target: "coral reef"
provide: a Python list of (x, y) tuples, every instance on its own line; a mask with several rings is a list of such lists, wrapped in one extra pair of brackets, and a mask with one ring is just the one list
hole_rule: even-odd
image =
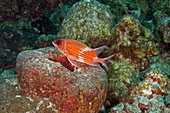
[(10, 78), (14, 78), (18, 75), (16, 75), (16, 70), (17, 69), (13, 68), (9, 70), (8, 69), (3, 71), (2, 72), (0, 76), (0, 79), (4, 79), (3, 80)]
[(168, 98), (164, 98), (167, 94), (169, 95), (167, 91), (168, 91), (168, 78), (165, 76), (161, 74), (156, 70), (153, 71), (151, 71), (146, 74), (146, 78), (140, 83), (133, 88), (127, 95), (125, 98), (127, 100), (123, 100), (121, 101), (125, 103), (120, 103), (120, 104), (116, 106), (111, 109), (110, 113), (114, 113), (119, 111), (128, 112), (139, 112), (139, 113), (143, 111), (148, 112), (155, 112), (168, 111), (169, 109), (165, 103), (165, 101), (168, 101)]
[(23, 29), (29, 29), (30, 30), (32, 28), (29, 22), (30, 22), (30, 19), (28, 18), (21, 18), (15, 21), (13, 20), (7, 20), (2, 23), (0, 23), (0, 30), (2, 30), (6, 28), (7, 27), (12, 27), (16, 29), (22, 30)]
[(108, 43), (110, 39), (111, 35), (112, 19), (112, 15), (108, 7), (103, 4), (102, 4), (95, 0), (83, 0), (73, 5), (72, 7), (63, 21), (61, 26), (61, 30), (59, 32), (57, 37), (60, 38), (70, 38), (82, 41), (89, 46), (94, 48)]
[[(107, 98), (113, 99), (112, 96), (116, 96), (118, 98), (122, 96), (128, 92), (130, 86), (134, 84), (139, 81), (140, 76), (140, 72), (149, 68), (149, 62), (148, 58), (154, 56), (158, 55), (159, 52), (157, 48), (159, 44), (152, 41), (153, 40), (153, 36), (149, 29), (146, 28), (142, 26), (138, 20), (133, 17), (129, 15), (125, 16), (124, 16), (114, 28), (114, 34), (112, 38), (110, 45), (109, 43), (109, 48), (105, 51), (105, 55), (109, 55), (115, 53), (117, 53), (117, 58), (115, 58), (108, 62), (109, 68), (111, 68), (107, 71), (109, 75), (109, 91), (108, 95), (110, 95), (111, 96)], [(103, 57), (105, 57), (104, 54)]]
[(134, 60), (138, 60), (147, 57), (149, 57), (157, 55), (159, 52), (157, 48), (158, 47), (158, 43), (153, 42), (153, 36), (149, 29), (146, 28), (142, 26), (138, 20), (133, 17), (129, 15), (125, 16), (124, 16), (115, 27), (114, 30), (114, 34), (112, 38), (112, 41), (110, 45), (112, 46), (111, 49), (112, 50), (116, 49), (117, 51), (122, 53), (124, 57), (129, 58), (134, 61)]
[(169, 1), (167, 0), (162, 0), (164, 1), (160, 0), (156, 0), (154, 1), (150, 1), (150, 5), (151, 3), (150, 7), (152, 10), (152, 12), (155, 12), (160, 11), (165, 13), (166, 14), (170, 13), (169, 12), (168, 10), (169, 6)]
[(144, 72), (148, 72), (150, 70), (157, 70), (162, 74), (170, 78), (170, 69), (169, 71), (170, 67), (170, 64), (169, 66), (170, 62), (170, 53), (163, 53), (159, 56), (153, 57), (149, 59), (150, 65), (149, 69), (144, 71)]
[(148, 16), (147, 14), (149, 10), (149, 4), (147, 0), (106, 0), (102, 1), (104, 0), (98, 0), (105, 4), (109, 5), (110, 7), (110, 9), (112, 13), (114, 16), (114, 23), (116, 23), (125, 15), (129, 14), (134, 16), (134, 17), (138, 19), (143, 20), (146, 18), (146, 14)]
[(52, 46), (52, 43), (51, 42), (56, 39), (56, 36), (54, 35), (49, 34), (51, 35), (46, 35), (44, 34), (40, 36), (35, 43), (36, 43), (39, 48)]
[(20, 52), (20, 49), (24, 46), (32, 45), (32, 43), (40, 36), (37, 34), (32, 30), (20, 30), (17, 28), (13, 26), (9, 27), (10, 26), (6, 25), (3, 24), (0, 29), (1, 29), (0, 32), (2, 37), (0, 41), (0, 47), (6, 49), (8, 49), (15, 52)]
[(165, 96), (163, 95), (167, 94), (168, 86), (168, 78), (165, 76), (161, 74), (156, 70), (152, 71), (151, 71), (146, 74), (146, 78), (138, 85), (133, 88), (131, 92), (130, 90), (130, 95), (128, 96), (128, 100), (132, 100), (130, 99), (135, 97), (135, 95), (137, 95), (144, 96), (150, 99), (151, 97), (152, 99), (153, 95), (160, 95)]
[(114, 16), (115, 23), (116, 22), (118, 22), (123, 16), (128, 14), (132, 15), (137, 18), (142, 22), (143, 21), (149, 21), (153, 20), (153, 13), (159, 11), (163, 12), (168, 15), (168, 13), (169, 13), (167, 9), (169, 8), (168, 3), (169, 3), (168, 0), (160, 1), (162, 0), (153, 0), (155, 1), (149, 0), (151, 1), (145, 0), (98, 0), (102, 3), (110, 6), (110, 9), (112, 13)]
[[(58, 55), (51, 52), (49, 54), (49, 50), (54, 51), (52, 48), (41, 48), (43, 49), (34, 50), (30, 50), (24, 51), (19, 54), (17, 58), (17, 75), (18, 81), (21, 87), (27, 95), (28, 94), (31, 98), (36, 99), (40, 99), (47, 98), (56, 106), (56, 110), (60, 112), (98, 112), (101, 108), (104, 102), (106, 97), (107, 87), (107, 74), (100, 68), (86, 65), (81, 67), (81, 71), (80, 69), (74, 69), (73, 71), (68, 69), (69, 63), (70, 62), (66, 61), (66, 57), (64, 56)], [(57, 61), (61, 61), (59, 62), (54, 62), (54, 60)], [(52, 60), (48, 59), (53, 59), (53, 62)], [(48, 56), (51, 55), (53, 56)], [(65, 63), (67, 64), (62, 64)]]
[(135, 100), (133, 103), (129, 104), (127, 104), (121, 103), (114, 107), (113, 107), (109, 113), (128, 113), (126, 112), (131, 113), (132, 111), (132, 113), (136, 112), (134, 113), (141, 113), (146, 112), (151, 113), (149, 112), (160, 113), (162, 112), (167, 113), (170, 109), (170, 108), (166, 107), (164, 103), (163, 96), (159, 95), (154, 95), (153, 98), (149, 99), (143, 96), (138, 96), (134, 97), (134, 101)]
[[(150, 2), (146, 0), (134, 0), (133, 2), (136, 6), (138, 9), (140, 14), (138, 14), (139, 16), (137, 17), (141, 16), (140, 17), (141, 20), (146, 18), (148, 17), (146, 16), (151, 17), (148, 15)], [(134, 11), (134, 13), (135, 13), (135, 12)]]
[(62, 19), (63, 21), (71, 7), (70, 5), (63, 5), (63, 7), (61, 7), (58, 11), (53, 13), (50, 18), (51, 22), (56, 26), (60, 26), (62, 21)]
[[(170, 17), (164, 17), (162, 18), (161, 18), (156, 21), (157, 22), (156, 33), (155, 31), (155, 36), (158, 41), (158, 42), (169, 43), (170, 43), (170, 34), (169, 36), (170, 32)], [(154, 14), (156, 15), (155, 12)]]
[(58, 9), (56, 8), (59, 8), (61, 4), (62, 4), (68, 0), (61, 1), (57, 0), (57, 1), (46, 0), (38, 1), (34, 0), (28, 1), (23, 0), (17, 1), (4, 0), (6, 1), (2, 1), (1, 6), (1, 11), (0, 9), (1, 16), (0, 21), (6, 20), (6, 18), (11, 19), (15, 19), (15, 20), (19, 18), (26, 17), (32, 18), (36, 16), (38, 17), (39, 16), (42, 14), (47, 14), (51, 11), (54, 11)]
[(36, 32), (40, 34), (47, 34), (45, 35), (50, 34), (57, 34), (59, 27), (60, 26), (55, 26), (50, 20), (48, 16), (41, 14), (43, 15), (38, 16), (38, 17), (31, 20), (31, 25)]
[[(106, 72), (108, 72), (108, 78), (109, 82), (107, 98), (110, 102), (114, 102), (115, 100), (119, 101), (123, 96), (124, 95), (128, 93), (130, 87), (134, 85), (132, 84), (136, 84), (135, 83), (140, 81), (138, 77), (137, 78), (137, 74), (140, 74), (136, 71), (139, 71), (134, 67), (136, 66), (133, 62), (132, 63), (130, 59), (125, 59), (122, 55), (118, 54), (117, 55), (117, 59), (112, 60), (108, 61), (110, 66), (110, 69)], [(114, 67), (111, 67), (112, 66)]]
[[(13, 1), (7, 0), (2, 2), (0, 6), (1, 8), (0, 12), (1, 14), (0, 18), (0, 22), (4, 22), (11, 23), (11, 25), (16, 25), (18, 29), (28, 29), (33, 28), (37, 30), (37, 33), (54, 34), (55, 34), (58, 32), (59, 26), (56, 27), (50, 20), (50, 17), (53, 12), (57, 12), (59, 9), (63, 7), (64, 2), (69, 2), (66, 0), (62, 1), (58, 0), (56, 1), (44, 0), (38, 1), (34, 0), (28, 1), (23, 0), (19, 1)], [(73, 5), (73, 0), (72, 3)], [(76, 2), (75, 0), (74, 2)], [(60, 21), (62, 21), (61, 19)], [(69, 1), (70, 3), (70, 0)]]
[[(43, 0), (39, 1), (35, 0), (2, 0), (0, 7), (0, 35), (1, 33), (0, 47), (0, 112), (6, 113), (17, 112), (35, 113), (38, 112), (42, 113), (65, 112), (109, 112), (111, 107), (111, 113), (121, 112), (125, 113), (134, 112), (170, 112), (170, 102), (170, 59), (169, 47), (170, 39), (169, 0), (80, 0)], [(108, 45), (99, 57), (104, 58), (114, 53), (118, 53), (114, 57), (106, 62), (110, 69), (104, 71), (100, 68), (77, 62), (81, 69), (75, 67), (70, 64), (65, 56), (61, 54), (53, 48), (46, 48), (35, 50), (34, 49), (51, 46), (51, 42), (59, 38), (71, 38), (82, 42), (92, 48)], [(15, 67), (17, 54), (17, 68), (18, 78), (14, 69), (8, 70)], [(22, 50), (23, 52), (18, 55)]]
[(0, 68), (4, 68), (5, 69), (9, 68), (14, 67), (16, 62), (17, 52), (12, 51), (7, 49), (1, 49), (0, 52), (0, 60), (1, 60), (0, 64)]
[[(9, 23), (1, 23), (0, 26), (0, 32), (1, 36), (0, 45), (0, 60), (1, 60), (0, 64), (0, 68), (2, 68), (6, 69), (10, 67), (14, 67), (16, 62), (16, 57), (20, 51), (21, 52), (24, 48), (22, 47), (26, 46), (24, 47), (30, 46), (28, 47), (32, 48), (36, 47), (34, 45), (35, 40), (39, 37), (39, 34), (36, 34), (32, 29), (26, 30), (22, 30), (17, 28), (17, 26), (13, 25), (12, 25)], [(25, 28), (24, 25), (20, 28)]]
[(169, 30), (170, 32), (170, 17), (168, 17), (168, 16), (164, 11), (160, 10), (158, 12), (158, 10), (153, 14), (156, 22), (155, 35), (154, 33), (155, 37), (156, 38), (154, 39), (160, 43), (162, 47), (161, 47), (160, 51), (163, 52), (163, 50), (169, 50), (169, 48), (170, 48), (168, 44), (170, 43), (170, 37), (169, 32), (170, 34)]

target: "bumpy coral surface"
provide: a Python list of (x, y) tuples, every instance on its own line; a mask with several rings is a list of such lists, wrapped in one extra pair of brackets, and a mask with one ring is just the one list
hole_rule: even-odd
[(111, 33), (112, 19), (111, 12), (110, 12), (108, 7), (103, 4), (99, 3), (98, 1), (92, 0), (83, 0), (73, 5), (70, 11), (69, 11), (62, 24), (60, 32), (58, 33), (58, 37), (61, 38), (70, 38), (79, 40), (84, 42), (90, 46), (96, 47), (102, 45), (107, 44), (107, 43), (110, 39)]
[(157, 26), (155, 34), (156, 37), (159, 42), (170, 43), (170, 17), (164, 17), (157, 20)]
[(159, 53), (157, 49), (158, 45), (151, 40), (153, 40), (153, 36), (149, 29), (146, 28), (142, 26), (138, 20), (133, 17), (129, 15), (125, 16), (124, 16), (115, 27), (114, 30), (113, 42), (111, 43), (112, 47), (112, 49), (115, 49), (123, 54), (123, 56), (124, 56), (131, 59), (140, 59), (146, 57), (150, 57), (158, 54)]
[(168, 79), (166, 78), (167, 77), (161, 74), (156, 70), (153, 71), (151, 71), (146, 74), (146, 77), (140, 84), (133, 88), (133, 89), (130, 93), (129, 98), (130, 96), (129, 100), (132, 96), (132, 98), (136, 95), (144, 96), (148, 98), (153, 98), (153, 95), (160, 95), (165, 96), (163, 95), (167, 94), (168, 86)]
[(166, 107), (163, 100), (163, 96), (158, 95), (154, 95), (152, 99), (149, 99), (143, 96), (138, 96), (134, 97), (135, 101), (131, 104), (127, 104), (121, 103), (118, 105), (112, 108), (110, 112), (109, 113), (134, 113), (134, 112), (137, 113), (141, 113), (145, 112), (150, 113), (159, 113), (163, 112), (164, 113), (168, 113), (168, 112), (170, 109), (170, 108)]
[(167, 104), (165, 103), (169, 101), (168, 100), (165, 95), (168, 95), (168, 78), (165, 76), (161, 74), (156, 70), (155, 70), (147, 73), (145, 78), (142, 82), (137, 85), (128, 93), (127, 92), (126, 100), (121, 102), (125, 102), (116, 106), (111, 109), (110, 113), (113, 113), (122, 111), (123, 113), (130, 112), (137, 112), (139, 113), (143, 111), (146, 112), (167, 112), (169, 109)]
[(157, 48), (158, 44), (152, 41), (153, 40), (153, 36), (149, 29), (146, 28), (142, 26), (138, 20), (133, 17), (129, 15), (123, 17), (115, 27), (114, 30), (114, 35), (113, 35), (111, 43), (109, 44), (110, 48), (107, 49), (106, 54), (107, 55), (114, 54), (112, 53), (117, 53), (117, 58), (113, 59), (108, 64), (110, 68), (108, 71), (109, 75), (109, 95), (112, 97), (111, 95), (122, 96), (122, 95), (127, 93), (129, 89), (129, 87), (133, 85), (133, 83), (138, 82), (139, 80), (140, 73), (139, 72), (144, 70), (148, 68), (149, 66), (149, 62), (148, 57), (156, 56), (159, 52)]
[[(110, 47), (107, 51), (106, 50), (107, 54), (118, 53), (118, 55), (117, 55), (120, 60), (124, 60), (126, 63), (127, 64), (131, 64), (128, 66), (132, 66), (137, 69), (141, 71), (146, 69), (149, 67), (149, 63), (147, 59), (149, 57), (155, 56), (159, 54), (158, 48), (157, 48), (159, 44), (152, 41), (153, 40), (153, 36), (149, 29), (146, 28), (142, 26), (138, 20), (133, 17), (129, 15), (127, 15), (122, 18), (119, 23), (115, 26), (114, 30), (114, 34), (112, 38), (112, 40), (110, 44), (111, 48)], [(118, 67), (121, 69), (121, 66)], [(112, 63), (113, 65), (115, 64), (113, 63)], [(113, 67), (115, 66), (110, 66)]]
[(43, 47), (47, 47), (52, 45), (52, 43), (51, 42), (56, 39), (56, 36), (54, 35), (46, 35), (44, 34), (40, 36), (36, 42), (37, 46), (41, 48)]
[[(21, 87), (30, 97), (34, 99), (43, 98), (48, 98), (54, 105), (55, 103), (56, 109), (60, 112), (65, 112), (69, 113), (74, 112), (78, 113), (79, 112), (98, 112), (102, 106), (102, 105), (105, 100), (107, 88), (107, 76), (105, 72), (100, 68), (99, 67), (87, 66), (83, 66), (82, 65), (81, 70), (72, 70), (68, 69), (69, 63), (65, 58), (55, 54), (55, 56), (51, 51), (49, 55), (49, 50), (54, 50), (51, 48), (43, 48), (45, 49), (32, 50), (28, 50), (20, 53), (17, 58), (17, 67), (18, 81)], [(49, 60), (49, 58), (54, 60), (57, 61), (61, 61), (59, 62), (55, 62), (51, 60)], [(50, 55), (54, 55), (52, 57), (48, 56)]]
[[(108, 71), (109, 82), (108, 93), (108, 97), (107, 95), (108, 100), (113, 101), (115, 101), (116, 98), (120, 98), (128, 92), (130, 87), (134, 84), (134, 83), (139, 81), (139, 78), (135, 77), (137, 72), (137, 69), (135, 69), (135, 64), (129, 59), (125, 59), (122, 55), (118, 53), (117, 56), (118, 59), (116, 59), (109, 61), (110, 66), (111, 65), (109, 70)], [(112, 66), (114, 67), (111, 67)]]

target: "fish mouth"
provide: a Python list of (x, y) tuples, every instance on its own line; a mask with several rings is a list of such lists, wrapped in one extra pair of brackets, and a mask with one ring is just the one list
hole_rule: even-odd
[(56, 43), (56, 40), (51, 43), (58, 49), (58, 47)]
[(56, 41), (56, 40), (51, 43), (55, 46), (56, 44), (55, 45)]
[(55, 46), (57, 50), (60, 50), (57, 44), (56, 43), (57, 40), (53, 41), (52, 40), (52, 44)]

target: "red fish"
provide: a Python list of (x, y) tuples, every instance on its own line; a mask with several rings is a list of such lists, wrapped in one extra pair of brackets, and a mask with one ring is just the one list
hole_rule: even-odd
[(113, 57), (115, 54), (112, 55), (106, 58), (98, 58), (97, 56), (103, 51), (106, 46), (107, 45), (94, 49), (90, 48), (86, 45), (78, 41), (71, 39), (59, 39), (52, 42), (52, 43), (60, 52), (66, 56), (71, 64), (77, 67), (78, 67), (75, 62), (76, 61), (88, 64), (94, 66), (100, 66), (99, 63), (103, 64), (108, 70), (108, 67), (106, 63), (106, 59), (107, 60)]

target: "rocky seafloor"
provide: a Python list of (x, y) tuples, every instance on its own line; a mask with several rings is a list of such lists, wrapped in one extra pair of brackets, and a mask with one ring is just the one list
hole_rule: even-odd
[[(170, 54), (169, 50), (170, 36), (170, 21), (169, 0), (164, 0), (101, 0), (58, 0), (54, 1), (44, 0), (39, 1), (33, 0), (32, 1), (18, 0), (13, 1), (5, 0), (0, 5), (0, 38), (1, 36), (0, 45), (0, 113), (166, 113), (170, 112)], [(66, 57), (53, 47), (51, 42), (60, 38), (69, 38), (77, 40), (92, 48), (96, 48), (104, 45), (108, 45), (98, 57), (104, 58), (113, 54), (117, 53), (114, 57), (107, 61), (109, 69), (105, 69), (101, 64), (100, 68), (77, 62), (80, 67), (76, 68), (70, 64)]]

